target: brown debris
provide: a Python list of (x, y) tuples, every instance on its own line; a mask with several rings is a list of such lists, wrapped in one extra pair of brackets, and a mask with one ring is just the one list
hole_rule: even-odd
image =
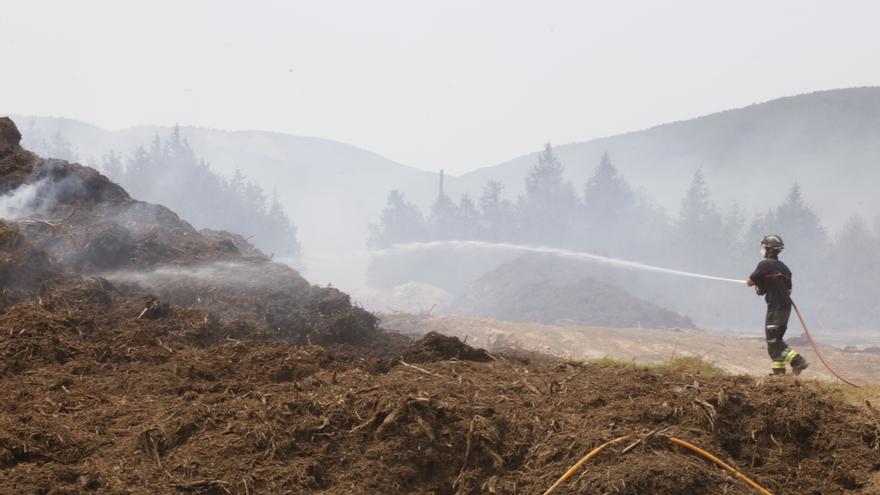
[(505, 494), (542, 492), (579, 458), (607, 440), (626, 434), (640, 442), (609, 449), (565, 484), (566, 493), (629, 494), (748, 494), (750, 489), (729, 474), (665, 441), (658, 432), (689, 440), (729, 463), (775, 493), (826, 494), (875, 493), (880, 455), (878, 422), (869, 410), (848, 405), (793, 380), (756, 382), (748, 377), (699, 377), (699, 387), (677, 388), (670, 384), (695, 383), (696, 376), (686, 371), (610, 367), (494, 356), (437, 333), (414, 343), (377, 330), (375, 317), (352, 305), (346, 293), (311, 285), (294, 271), (246, 248), (243, 239), (212, 233), (200, 234), (169, 210), (132, 200), (94, 171), (64, 162), (46, 163), (17, 147), (17, 140), (0, 119), (0, 192), (38, 177), (62, 176), (87, 189), (55, 194), (39, 219), (64, 219), (78, 201), (81, 210), (68, 221), (70, 236), (54, 236), (43, 227), (0, 223), (0, 277), (16, 295), (0, 308), (0, 493), (184, 493), (197, 494), (318, 493)]
[(457, 359), (470, 361), (485, 362), (492, 359), (484, 349), (477, 349), (467, 345), (456, 337), (447, 336), (434, 332), (429, 332), (411, 345), (404, 351), (403, 358), (407, 361), (416, 363), (452, 359)]

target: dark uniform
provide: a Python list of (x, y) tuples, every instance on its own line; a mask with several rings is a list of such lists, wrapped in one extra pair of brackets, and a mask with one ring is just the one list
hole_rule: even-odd
[(792, 307), (792, 302), (789, 294), (792, 288), (792, 274), (788, 267), (774, 255), (766, 258), (760, 262), (749, 278), (753, 281), (759, 294), (764, 294), (767, 305), (767, 312), (765, 322), (765, 333), (769, 354), (773, 362), (773, 373), (785, 373), (786, 364), (798, 365), (803, 359), (783, 341)]

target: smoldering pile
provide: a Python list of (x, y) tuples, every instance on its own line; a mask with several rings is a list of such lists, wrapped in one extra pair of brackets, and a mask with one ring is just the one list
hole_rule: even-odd
[(376, 320), (369, 313), (352, 306), (348, 296), (334, 289), (314, 287), (291, 268), (274, 262), (237, 234), (207, 230), (198, 231), (167, 208), (132, 199), (125, 190), (91, 168), (58, 160), (41, 158), (19, 147), (21, 136), (11, 119), (0, 119), (0, 202), (9, 221), (2, 226), (4, 267), (2, 274), (10, 301), (21, 300), (11, 294), (34, 295), (71, 282), (53, 275), (65, 273), (74, 278), (105, 276), (116, 285), (127, 284), (168, 303), (196, 307), (231, 320), (246, 320), (290, 342), (350, 342), (376, 336)]
[[(345, 293), (312, 286), (289, 267), (273, 263), (234, 234), (197, 231), (168, 209), (136, 201), (101, 175), (78, 165), (40, 159), (20, 148), (11, 122), (0, 119), (0, 195), (39, 183), (27, 201), (16, 201), (16, 221), (0, 223), (1, 281), (17, 293), (0, 315), (0, 493), (328, 493), (540, 493), (586, 451), (613, 436), (629, 434), (647, 438), (637, 449), (605, 456), (569, 483), (572, 490), (592, 493), (749, 494), (738, 479), (646, 435), (659, 429), (690, 439), (729, 460), (776, 493), (876, 493), (879, 461), (876, 416), (795, 382), (757, 383), (746, 377), (703, 377), (690, 372), (620, 368), (557, 362), (538, 365), (475, 350), (455, 340), (433, 335), (408, 347), (378, 331), (373, 316), (352, 305)], [(374, 369), (373, 355), (397, 357)]]

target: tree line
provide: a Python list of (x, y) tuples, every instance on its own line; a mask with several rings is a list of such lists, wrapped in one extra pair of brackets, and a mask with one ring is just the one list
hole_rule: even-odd
[(228, 179), (213, 170), (206, 160), (197, 156), (186, 139), (181, 136), (179, 127), (175, 127), (169, 138), (163, 141), (157, 135), (149, 145), (136, 148), (126, 157), (112, 150), (102, 157), (101, 169), (109, 177), (120, 184), (135, 198), (167, 206), (196, 227), (231, 231), (242, 235), (258, 248), (270, 255), (292, 259), (298, 263), (301, 249), (295, 225), (285, 213), (276, 193), (269, 198), (260, 186), (249, 180), (238, 170)]
[[(564, 177), (565, 168), (547, 143), (525, 179), (525, 193), (512, 201), (502, 197), (503, 184), (489, 180), (476, 200), (465, 193), (455, 201), (441, 189), (426, 216), (398, 190), (391, 191), (379, 221), (370, 226), (369, 248), (383, 248), (408, 242), (450, 240), (476, 240), (550, 246), (597, 253), (703, 273), (745, 278), (760, 258), (760, 238), (767, 233), (781, 234), (788, 247), (782, 258), (794, 269), (797, 290), (816, 308), (835, 314), (830, 323), (861, 327), (874, 322), (880, 313), (871, 302), (880, 294), (880, 236), (858, 215), (854, 215), (835, 236), (830, 235), (816, 212), (809, 207), (797, 182), (781, 197), (777, 206), (749, 219), (737, 204), (723, 210), (714, 201), (702, 171), (696, 169), (676, 215), (672, 218), (646, 194), (636, 192), (605, 153), (587, 181), (578, 189)], [(685, 285), (681, 296), (689, 298), (688, 304), (712, 304), (713, 289), (690, 292)]]
[[(300, 262), (301, 246), (297, 237), (297, 228), (284, 211), (275, 191), (270, 198), (260, 186), (249, 180), (238, 170), (228, 179), (213, 170), (205, 159), (198, 157), (188, 142), (181, 134), (179, 126), (175, 126), (169, 138), (163, 141), (157, 134), (149, 145), (141, 145), (125, 157), (113, 149), (98, 160), (90, 158), (89, 162), (100, 162), (101, 171), (126, 189), (134, 198), (164, 205), (170, 208), (196, 227), (224, 230), (240, 234), (265, 253)], [(42, 133), (32, 122), (23, 133), (23, 145), (39, 155), (74, 162), (81, 158), (78, 150), (59, 130), (50, 135)]]

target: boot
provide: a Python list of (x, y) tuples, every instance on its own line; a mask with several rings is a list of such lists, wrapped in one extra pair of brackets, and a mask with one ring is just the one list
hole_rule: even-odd
[(805, 370), (808, 366), (808, 362), (801, 355), (797, 355), (791, 362), (792, 369), (792, 373), (797, 376), (801, 374), (803, 370)]
[(771, 370), (771, 376), (780, 375), (786, 375), (786, 364), (784, 360), (780, 360), (774, 359)]

